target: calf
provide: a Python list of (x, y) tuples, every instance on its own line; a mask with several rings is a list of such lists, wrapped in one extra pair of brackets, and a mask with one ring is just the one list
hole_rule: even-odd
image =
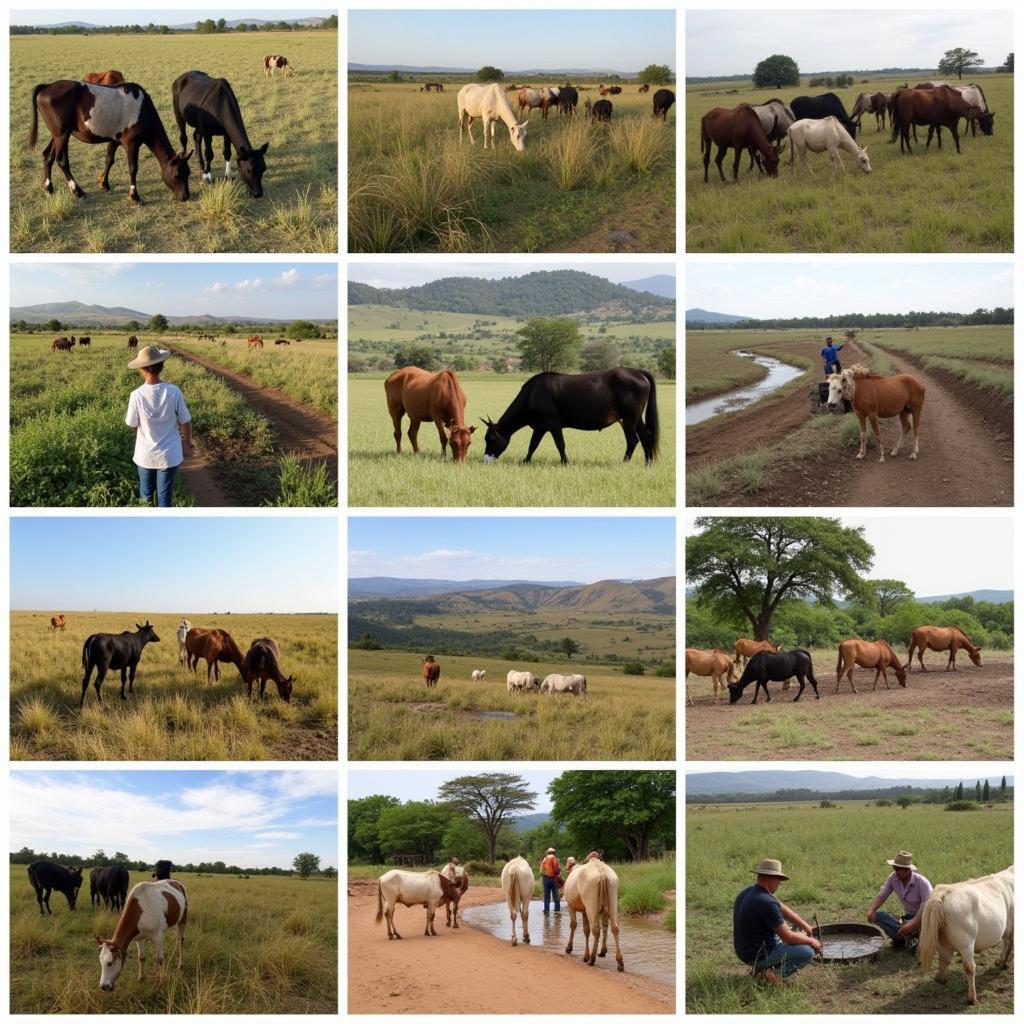
[(27, 869), (29, 880), (35, 893), (41, 915), (53, 915), (48, 902), (53, 890), (63, 893), (67, 899), (70, 911), (75, 911), (78, 892), (82, 883), (82, 867), (69, 868), (49, 861), (38, 861), (29, 864)]
[(125, 688), (127, 681), (128, 692), (132, 694), (138, 666), (145, 644), (160, 641), (148, 619), (144, 625), (136, 624), (136, 633), (125, 631), (120, 634), (99, 633), (89, 636), (84, 643), (82, 654), (83, 675), (80, 708), (84, 707), (84, 700), (94, 667), (97, 672), (94, 687), (98, 701), (102, 703), (101, 686), (109, 669), (121, 669), (121, 700), (127, 700)]

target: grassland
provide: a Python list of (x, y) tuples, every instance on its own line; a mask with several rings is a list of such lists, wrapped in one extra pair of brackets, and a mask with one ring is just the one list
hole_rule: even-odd
[[(607, 665), (572, 664), (572, 670), (586, 675), (589, 695), (586, 699), (538, 694), (508, 695), (504, 678), (508, 670), (526, 668), (538, 674), (567, 670), (564, 663), (515, 664), (496, 658), (441, 656), (442, 675), (437, 687), (427, 689), (420, 676), (421, 658), (406, 652), (350, 650), (348, 668), (349, 758), (355, 760), (671, 760), (675, 755), (675, 680), (666, 678), (626, 676)], [(488, 676), (483, 684), (470, 682), (470, 672), (485, 667)]]
[(926, 331), (887, 331), (878, 342), (898, 354), (907, 355), (927, 370), (938, 371), (964, 383), (978, 387), (1000, 402), (1012, 408), (1013, 388), (1013, 328), (1008, 326), (977, 328), (930, 329)]
[[(568, 123), (557, 115), (543, 121), (536, 110), (530, 120), (524, 153), (516, 153), (503, 126), (496, 132), (497, 150), (482, 151), (479, 121), (474, 129), (475, 145), (460, 139), (457, 127), (457, 83), (451, 83), (445, 93), (420, 93), (417, 83), (349, 85), (349, 247), (352, 252), (448, 251), (509, 251), (675, 252), (675, 107), (670, 111), (667, 125), (653, 119), (650, 95), (640, 95), (633, 84), (615, 98), (611, 125), (595, 125), (581, 116)], [(585, 98), (598, 99), (596, 84), (580, 95), (580, 115)]]
[(529, 466), (521, 464), (529, 445), (530, 430), (518, 432), (497, 464), (484, 464), (481, 417), (498, 418), (516, 396), (527, 375), (459, 374), (468, 399), (466, 418), (478, 428), (465, 465), (441, 460), (436, 429), (425, 423), (419, 432), (420, 455), (413, 455), (406, 435), (408, 420), (403, 421), (403, 452), (396, 456), (393, 430), (384, 395), (384, 373), (350, 375), (348, 387), (349, 499), (350, 506), (605, 506), (673, 506), (675, 499), (675, 382), (657, 380), (657, 399), (661, 430), (660, 455), (651, 467), (646, 467), (639, 446), (631, 463), (623, 464), (625, 441), (618, 425), (599, 433), (566, 431), (567, 467), (559, 464), (558, 453), (550, 437), (545, 438)]
[[(221, 666), (221, 681), (206, 685), (204, 661), (197, 677), (178, 664), (175, 630), (182, 617), (151, 613), (65, 612), (69, 623), (66, 632), (49, 632), (49, 612), (11, 612), (10, 690), (11, 758), (15, 760), (334, 760), (337, 755), (337, 627), (334, 615), (186, 615), (194, 625), (227, 629), (245, 652), (252, 638), (267, 635), (278, 640), (282, 654), (282, 669), (295, 679), (291, 703), (281, 702), (272, 683), (262, 704), (250, 702), (235, 666)], [(136, 679), (134, 695), (121, 702), (119, 672), (109, 673), (103, 685), (103, 705), (98, 704), (92, 685), (80, 711), (83, 639), (95, 632), (119, 632), (149, 618), (161, 641), (145, 648)]]
[(766, 375), (765, 369), (752, 361), (730, 354), (736, 350), (751, 351), (802, 366), (807, 370), (806, 376), (788, 385), (791, 390), (798, 391), (814, 377), (817, 366), (813, 361), (823, 344), (821, 332), (810, 330), (778, 331), (740, 329), (724, 331), (688, 330), (686, 334), (686, 402), (691, 402), (714, 396), (757, 381)]
[(973, 813), (948, 812), (936, 806), (884, 807), (865, 806), (866, 802), (843, 802), (828, 810), (812, 805), (720, 805), (687, 807), (686, 839), (687, 1012), (692, 1013), (874, 1013), (895, 1015), (962, 1012), (1013, 1013), (1013, 972), (998, 970), (999, 947), (978, 954), (978, 1006), (966, 1006), (966, 986), (957, 956), (945, 987), (924, 976), (912, 953), (885, 948), (876, 960), (850, 964), (811, 964), (781, 989), (753, 982), (732, 950), (732, 905), (736, 895), (752, 881), (751, 868), (766, 856), (779, 858), (791, 879), (780, 887), (778, 897), (808, 920), (816, 913), (821, 923), (864, 921), (867, 908), (889, 870), (884, 861), (908, 846), (922, 871), (934, 884), (961, 881), (1002, 870), (1013, 862), (1013, 814), (1010, 806), (998, 805)]
[(982, 79), (989, 107), (997, 114), (994, 136), (961, 137), (962, 153), (958, 156), (947, 133), (940, 152), (934, 144), (926, 151), (924, 132), (912, 155), (901, 155), (898, 142), (890, 145), (890, 130), (876, 131), (874, 115), (866, 116), (856, 141), (867, 148), (873, 172), (864, 175), (846, 155), (847, 174), (831, 174), (825, 155), (808, 155), (815, 173), (789, 168), (789, 154), (784, 151), (778, 179), (760, 178), (742, 157), (738, 184), (731, 184), (732, 150), (723, 165), (729, 184), (721, 183), (712, 157), (708, 184), (704, 183), (699, 129), (702, 116), (713, 107), (763, 102), (776, 94), (788, 102), (797, 96), (835, 91), (849, 113), (859, 92), (891, 91), (905, 80), (878, 78), (833, 91), (804, 84), (779, 92), (752, 89), (750, 82), (723, 82), (688, 86), (686, 130), (687, 248), (689, 252), (960, 252), (1013, 250), (1013, 75), (987, 75)]
[[(337, 252), (337, 82), (337, 33), (330, 31), (293, 32), (209, 35), (75, 36), (12, 36), (10, 46), (11, 130), (11, 250), (19, 252)], [(253, 200), (241, 182), (223, 183), (222, 146), (215, 142), (214, 185), (204, 185), (196, 156), (191, 156), (190, 202), (177, 202), (161, 180), (157, 160), (145, 149), (140, 156), (138, 186), (144, 205), (138, 207), (127, 200), (128, 173), (123, 152), (118, 155), (111, 176), (111, 193), (103, 193), (96, 183), (104, 162), (105, 146), (70, 143), (70, 161), (75, 178), (89, 195), (77, 201), (65, 186), (63, 175), (55, 169), (53, 197), (44, 193), (41, 152), (49, 137), (43, 128), (36, 152), (26, 147), (32, 112), (31, 93), (36, 84), (115, 67), (149, 92), (174, 148), (178, 149), (178, 132), (171, 105), (171, 82), (191, 68), (229, 79), (237, 96), (250, 140), (257, 146), (269, 141), (263, 198)], [(293, 78), (263, 76), (263, 55), (284, 52), (297, 70)]]
[[(175, 874), (188, 891), (189, 907), (182, 968), (179, 972), (173, 935), (165, 942), (165, 978), (159, 981), (151, 946), (147, 947), (146, 979), (138, 983), (134, 949), (113, 993), (100, 992), (98, 955), (93, 935), (112, 936), (117, 918), (115, 911), (90, 908), (87, 880), (80, 892), (76, 912), (69, 912), (64, 897), (56, 893), (51, 897), (52, 917), (41, 917), (23, 865), (10, 866), (10, 1012), (17, 1014), (110, 1014), (171, 1013), (194, 1014), (333, 1014), (337, 1012), (337, 885), (336, 879), (253, 876)], [(148, 879), (148, 874), (131, 872), (131, 884)]]

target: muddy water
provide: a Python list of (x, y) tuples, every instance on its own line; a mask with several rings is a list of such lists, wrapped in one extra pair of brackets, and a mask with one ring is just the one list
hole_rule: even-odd
[[(620, 944), (626, 972), (647, 976), (669, 985), (675, 985), (675, 936), (661, 925), (620, 915)], [(530, 904), (529, 930), (532, 945), (538, 946), (563, 956), (569, 933), (569, 913), (563, 902), (562, 910), (544, 915), (542, 901), (533, 899)], [(459, 910), (465, 922), (508, 942), (511, 936), (511, 922), (506, 904), (501, 902)], [(615, 971), (614, 940), (609, 930), (609, 951), (606, 957), (597, 959), (597, 968)], [(583, 940), (582, 918), (577, 914), (577, 927), (574, 943), (573, 957), (582, 960)], [(517, 936), (521, 939), (522, 931), (517, 923)]]
[(754, 384), (738, 388), (711, 398), (688, 404), (686, 408), (686, 425), (695, 425), (717, 415), (742, 409), (774, 391), (803, 374), (804, 370), (771, 357), (742, 350), (735, 350), (729, 354), (752, 360), (767, 370), (767, 376)]

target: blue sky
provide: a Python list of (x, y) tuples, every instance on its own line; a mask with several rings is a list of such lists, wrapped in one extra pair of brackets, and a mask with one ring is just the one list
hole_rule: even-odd
[(964, 5), (948, 11), (934, 5), (917, 10), (885, 9), (884, 16), (865, 8), (832, 11), (756, 9), (726, 10), (689, 10), (686, 19), (686, 74), (693, 77), (752, 73), (757, 63), (771, 54), (784, 54), (794, 58), (801, 72), (863, 70), (897, 67), (934, 68), (948, 48), (962, 47), (977, 51), (987, 66), (999, 66), (1013, 48), (1013, 16), (1009, 10), (986, 10)]
[(595, 68), (636, 73), (651, 63), (664, 64), (675, 70), (675, 16), (673, 11), (631, 10), (553, 10), (515, 8), (489, 11), (457, 10), (350, 11), (349, 16), (349, 63), (380, 65), (434, 66), (475, 69), (488, 64), (509, 71), (526, 69)]
[(685, 306), (757, 318), (819, 316), (849, 313), (904, 313), (910, 310), (972, 312), (977, 308), (1010, 307), (1014, 302), (1012, 264), (1004, 262), (880, 262), (876, 260), (852, 262), (805, 262), (692, 263), (687, 266)]
[(449, 277), (469, 277), (491, 279), (520, 276), (534, 271), (574, 270), (592, 274), (614, 282), (634, 281), (656, 275), (675, 276), (675, 266), (671, 263), (609, 263), (551, 262), (524, 264), (480, 262), (446, 262), (385, 264), (379, 263), (365, 264), (355, 263), (349, 265), (348, 276), (350, 280), (381, 288), (406, 288)]
[(391, 576), (404, 578), (561, 580), (588, 583), (608, 579), (643, 579), (674, 575), (674, 521), (670, 518), (646, 517), (536, 517), (506, 518), (354, 517), (349, 519), (349, 572), (352, 577)]
[(38, 10), (16, 9), (10, 13), (10, 24), (25, 25), (50, 25), (68, 22), (82, 22), (93, 25), (153, 24), (180, 25), (211, 18), (216, 20), (222, 17), (229, 21), (245, 18), (270, 21), (289, 20), (311, 17), (325, 17), (337, 11), (302, 9), (295, 10), (285, 9), (221, 8), (213, 7), (205, 9), (150, 9), (134, 5), (130, 7), (111, 9), (50, 9)]
[[(444, 782), (470, 773), (465, 770), (422, 770), (410, 771), (407, 767), (397, 770), (350, 770), (348, 774), (348, 799), (357, 799), (373, 795), (388, 795), (396, 797), (403, 801), (414, 800), (436, 800), (439, 788)], [(546, 791), (549, 783), (561, 774), (561, 770), (516, 770), (513, 774), (524, 779), (537, 795), (536, 805), (532, 813), (550, 811), (551, 801)]]
[(207, 313), (218, 316), (249, 316), (288, 319), (337, 319), (338, 301), (337, 265), (330, 263), (137, 263), (108, 261), (104, 263), (11, 263), (11, 306), (19, 306), (53, 302), (73, 301), (108, 306), (124, 306), (150, 315), (160, 313), (174, 316)]
[(26, 610), (48, 609), (186, 613), (211, 612), (259, 613), (337, 612), (337, 532), (334, 517), (147, 517), (16, 517), (11, 519), (11, 608)]
[(122, 769), (78, 771), (12, 771), (9, 782), (11, 851), (27, 846), (37, 851), (70, 853), (88, 856), (100, 848), (109, 855), (121, 851), (133, 859), (169, 859), (178, 864), (220, 860), (243, 867), (290, 867), (297, 852), (312, 852), (321, 858), (321, 866), (338, 865), (336, 771), (142, 771)]

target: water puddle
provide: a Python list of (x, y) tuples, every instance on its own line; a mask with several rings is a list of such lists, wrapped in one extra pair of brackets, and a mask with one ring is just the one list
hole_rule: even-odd
[(709, 398), (686, 405), (686, 425), (695, 425), (717, 415), (742, 409), (802, 375), (804, 370), (771, 357), (742, 350), (735, 350), (729, 354), (750, 359), (767, 370), (767, 376), (755, 383)]
[[(650, 977), (671, 986), (675, 986), (675, 936), (662, 925), (619, 914), (620, 944), (626, 972)], [(561, 911), (544, 915), (542, 900), (530, 901), (529, 925), (531, 944), (548, 950), (553, 954), (563, 955), (569, 934), (569, 913), (563, 902)], [(460, 911), (465, 922), (508, 942), (511, 936), (511, 921), (506, 904), (502, 902), (464, 908)], [(614, 941), (609, 930), (609, 951), (606, 957), (597, 959), (597, 968), (615, 972)], [(577, 914), (577, 926), (572, 957), (582, 962), (583, 944), (582, 917)], [(522, 934), (517, 924), (517, 936)]]

